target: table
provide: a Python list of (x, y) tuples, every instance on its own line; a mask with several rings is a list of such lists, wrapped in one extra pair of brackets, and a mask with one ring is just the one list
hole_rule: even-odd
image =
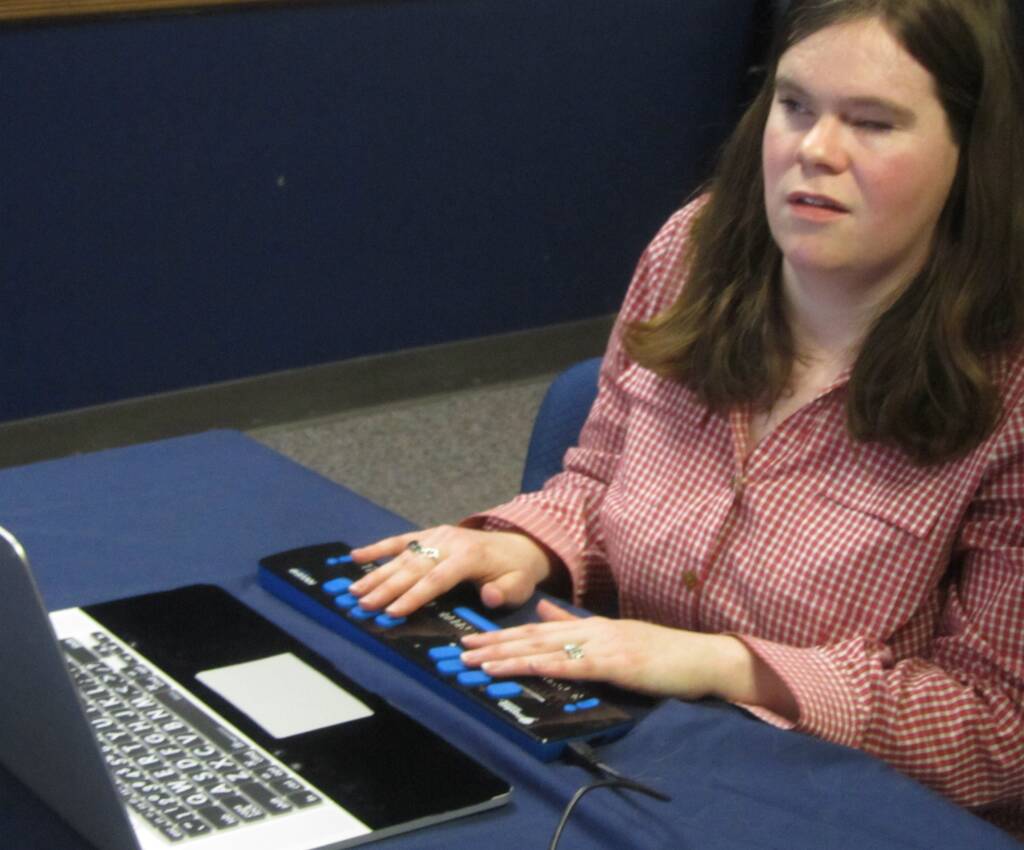
[[(0, 523), (16, 534), (26, 547), (47, 606), (52, 609), (199, 582), (218, 583), (331, 660), (348, 675), (402, 707), (508, 779), (515, 787), (513, 801), (504, 808), (378, 842), (381, 850), (449, 850), (454, 847), (546, 848), (565, 802), (590, 776), (574, 765), (540, 763), (477, 722), (453, 710), (440, 697), (270, 596), (256, 583), (256, 561), (267, 553), (338, 538), (357, 545), (409, 529), (410, 523), (236, 432), (217, 431), (0, 471)], [(669, 804), (603, 788), (585, 797), (563, 837), (559, 848), (629, 848), (633, 850), (700, 850), (919, 848), (1020, 849), (1016, 841), (864, 753), (769, 727), (736, 708), (712, 701), (693, 704), (666, 700), (624, 738), (601, 749), (605, 762), (673, 796)], [(88, 846), (7, 772), (0, 769), (0, 832), (5, 847), (83, 850)]]

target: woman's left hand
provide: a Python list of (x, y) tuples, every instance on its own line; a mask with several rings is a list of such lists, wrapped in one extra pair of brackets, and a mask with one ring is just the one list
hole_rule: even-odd
[(461, 658), (470, 666), (480, 665), (490, 676), (507, 677), (528, 675), (599, 681), (654, 696), (696, 699), (708, 696), (730, 698), (745, 673), (744, 664), (750, 665), (752, 655), (743, 643), (734, 637), (691, 632), (634, 620), (620, 620), (601, 617), (577, 617), (545, 599), (536, 607), (542, 622), (466, 636), (462, 641), (467, 650)]

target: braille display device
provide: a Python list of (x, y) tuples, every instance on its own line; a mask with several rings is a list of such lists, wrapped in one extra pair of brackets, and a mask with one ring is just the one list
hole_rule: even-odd
[(468, 668), (461, 660), (460, 638), (470, 632), (497, 630), (498, 624), (480, 613), (478, 598), (472, 586), (457, 587), (405, 618), (393, 618), (382, 612), (364, 609), (347, 588), (378, 565), (353, 563), (347, 543), (335, 542), (284, 551), (260, 560), (259, 581), (267, 590), (341, 635), (371, 651), (400, 670), (410, 674), (451, 702), (544, 761), (558, 757), (571, 740), (599, 742), (621, 736), (631, 727), (642, 702), (619, 691), (590, 684), (536, 677), (493, 679), (480, 669)]

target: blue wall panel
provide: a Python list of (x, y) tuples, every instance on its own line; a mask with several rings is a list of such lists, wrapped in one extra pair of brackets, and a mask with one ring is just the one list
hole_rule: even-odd
[(3, 223), (0, 274), (5, 332), (0, 336), (0, 421), (343, 358), (550, 324), (614, 311), (639, 253), (658, 225), (704, 175), (709, 156), (736, 113), (750, 41), (751, 4), (701, 0), (423, 0), (416, 2), (327, 4), (194, 15), (168, 15), (0, 29), (0, 214)]

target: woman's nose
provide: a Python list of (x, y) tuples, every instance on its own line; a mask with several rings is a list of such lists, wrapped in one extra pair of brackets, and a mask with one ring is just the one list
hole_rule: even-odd
[(844, 144), (842, 123), (836, 118), (829, 116), (821, 116), (806, 132), (799, 147), (798, 156), (801, 164), (810, 167), (818, 167), (837, 172), (845, 169), (848, 164), (848, 156)]

